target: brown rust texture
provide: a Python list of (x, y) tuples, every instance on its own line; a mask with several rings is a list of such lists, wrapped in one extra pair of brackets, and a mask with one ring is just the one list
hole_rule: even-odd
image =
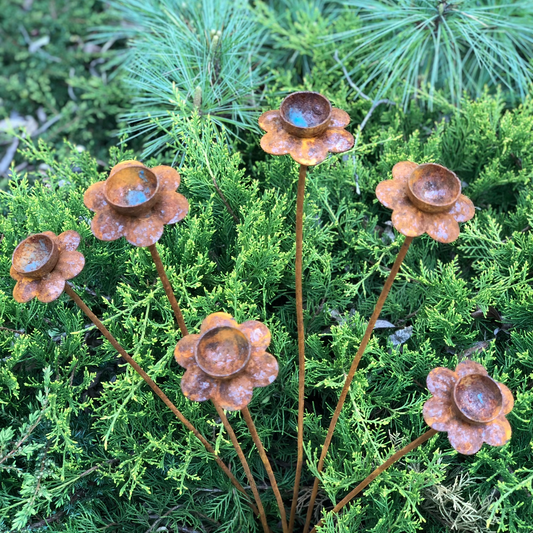
[(461, 183), (455, 174), (441, 165), (433, 164), (418, 165), (412, 162), (406, 161), (395, 164), (392, 170), (393, 179), (382, 181), (375, 190), (380, 203), (393, 210), (392, 222), (397, 231), (409, 237), (414, 237), (426, 233), (432, 238), (439, 242), (448, 243), (455, 241), (460, 234), (458, 222), (465, 222), (471, 219), (475, 213), (475, 208), (471, 200), (461, 193)]
[(57, 236), (52, 232), (48, 231), (38, 234), (31, 235), (19, 244), (13, 254), (12, 264), (10, 272), (11, 277), (17, 281), (13, 293), (16, 302), (25, 303), (36, 297), (43, 303), (48, 303), (54, 301), (63, 293), (65, 286), (65, 281), (74, 278), (83, 270), (85, 263), (84, 256), (76, 250), (80, 242), (80, 237), (77, 232), (69, 230)]
[(96, 238), (106, 241), (112, 241), (124, 236), (133, 246), (145, 247), (155, 244), (163, 234), (164, 225), (179, 222), (187, 215), (189, 208), (188, 200), (176, 191), (180, 183), (180, 174), (174, 169), (167, 166), (157, 166), (151, 169), (137, 161), (125, 161), (113, 167), (106, 181), (98, 182), (90, 186), (85, 193), (84, 202), (87, 208), (95, 212), (91, 227), (92, 231)]
[(325, 160), (329, 152), (336, 153), (343, 153), (354, 146), (354, 137), (344, 129), (350, 122), (350, 118), (347, 113), (337, 108), (333, 108), (327, 99), (318, 93), (304, 91), (289, 95), (281, 104), (280, 110), (274, 110), (263, 113), (259, 119), (259, 126), (268, 133), (261, 138), (261, 146), (264, 151), (272, 155), (284, 155), (289, 154), (295, 161), (305, 166), (313, 166)]
[(434, 430), (447, 432), (450, 443), (460, 453), (468, 455), (477, 453), (484, 442), (493, 446), (501, 446), (507, 443), (511, 437), (512, 431), (506, 416), (514, 407), (514, 400), (511, 392), (505, 385), (490, 378), (485, 368), (480, 364), (470, 360), (465, 360), (456, 367), (455, 371), (440, 367), (431, 371), (427, 379), (427, 386), (433, 396), (424, 404), (423, 415), (426, 422)]
[(239, 324), (227, 313), (215, 313), (208, 316), (203, 322), (199, 334), (190, 334), (181, 339), (176, 346), (174, 354), (178, 364), (187, 369), (181, 381), (181, 387), (185, 396), (194, 401), (204, 401), (211, 399), (224, 409), (234, 411), (243, 409), (251, 401), (254, 387), (265, 387), (276, 379), (278, 372), (278, 364), (276, 359), (266, 351), (271, 338), (268, 328), (260, 322), (252, 320)]

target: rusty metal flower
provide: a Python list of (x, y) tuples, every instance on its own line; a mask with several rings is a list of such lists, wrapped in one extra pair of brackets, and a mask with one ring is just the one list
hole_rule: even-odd
[(350, 117), (345, 111), (332, 107), (328, 99), (316, 92), (303, 91), (290, 94), (283, 101), (279, 110), (268, 111), (262, 114), (259, 119), (259, 126), (268, 133), (261, 138), (261, 146), (263, 150), (272, 155), (281, 155), (290, 154), (293, 159), (304, 166), (314, 166), (326, 159), (328, 152), (341, 153), (350, 149), (354, 144), (354, 137), (344, 129), (350, 122)]
[(173, 224), (183, 219), (189, 211), (189, 204), (184, 196), (175, 192), (180, 183), (180, 174), (169, 166), (158, 166), (151, 169), (139, 162), (131, 160), (123, 162), (113, 167), (106, 181), (98, 182), (90, 186), (85, 193), (84, 202), (87, 208), (96, 212), (92, 222), (91, 229), (96, 238), (106, 241), (113, 241), (123, 236), (134, 246), (145, 247), (155, 244), (162, 235), (165, 224)]
[(418, 165), (412, 162), (405, 161), (396, 164), (392, 170), (393, 179), (380, 182), (377, 187), (376, 194), (380, 202), (388, 208), (393, 209), (392, 222), (395, 228), (401, 233), (412, 238), (426, 233), (438, 242), (451, 243), (459, 237), (459, 222), (469, 221), (474, 216), (475, 210), (472, 201), (461, 193), (461, 182), (453, 172), (438, 164), (426, 164)]
[(55, 300), (63, 293), (65, 286), (65, 281), (73, 278), (81, 272), (85, 264), (84, 256), (76, 250), (80, 242), (80, 237), (77, 232), (70, 230), (56, 236), (53, 232), (47, 231), (42, 233), (30, 235), (17, 246), (12, 256), (11, 277), (17, 281), (13, 293), (15, 300), (20, 303), (25, 303), (36, 297), (43, 303), (49, 303)]
[(492, 446), (501, 446), (507, 443), (511, 437), (511, 427), (505, 416), (513, 409), (514, 401), (511, 391), (504, 385), (490, 378), (485, 368), (480, 364), (470, 360), (465, 360), (456, 367), (455, 372), (449, 369), (440, 367), (431, 371), (427, 379), (427, 387), (433, 395), (424, 405), (423, 414), (426, 423), (435, 430), (447, 432), (450, 443), (460, 453), (468, 455), (477, 453), (484, 442)]
[(278, 372), (278, 364), (276, 359), (266, 351), (271, 339), (269, 329), (260, 322), (252, 320), (239, 324), (228, 314), (220, 312), (209, 315), (202, 323), (200, 333), (187, 335), (178, 342), (174, 353), (177, 363), (187, 369), (181, 381), (181, 387), (185, 396), (194, 401), (204, 401), (211, 399), (224, 409), (233, 411), (243, 409), (251, 401), (254, 387), (263, 387), (269, 385), (276, 379)]

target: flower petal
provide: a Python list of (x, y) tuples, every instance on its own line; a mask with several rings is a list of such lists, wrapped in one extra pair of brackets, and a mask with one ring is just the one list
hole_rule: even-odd
[(320, 138), (326, 146), (329, 152), (336, 153), (340, 153), (345, 152), (353, 147), (354, 143), (354, 139), (353, 135), (343, 128), (328, 128), (324, 134)]
[(460, 195), (459, 199), (456, 202), (448, 212), (449, 215), (452, 215), (457, 222), (465, 222), (473, 218), (475, 212), (475, 208), (473, 202), (469, 198), (464, 195)]
[(57, 238), (58, 238), (56, 234), (50, 231), (45, 231), (41, 233), (44, 235), (46, 235), (50, 238), (55, 242), (57, 243)]
[(110, 206), (106, 206), (97, 212), (92, 221), (91, 229), (96, 238), (105, 241), (112, 241), (118, 239), (124, 235), (131, 221), (130, 218), (115, 212)]
[(190, 334), (182, 338), (177, 344), (174, 351), (174, 356), (178, 364), (184, 368), (188, 368), (193, 365), (196, 365), (195, 359), (194, 359), (196, 347), (197, 347), (200, 336), (199, 334)]
[(407, 187), (404, 182), (397, 180), (386, 180), (379, 183), (376, 189), (376, 195), (381, 204), (391, 209), (401, 209), (412, 205), (407, 194)]
[(10, 270), (10, 276), (15, 280), (19, 281), (24, 279), (24, 276), (23, 276), (17, 272), (13, 266), (14, 265), (11, 265)]
[(251, 378), (247, 374), (243, 373), (232, 379), (226, 380), (219, 383), (218, 391), (214, 398), (214, 399), (223, 409), (233, 411), (241, 410), (248, 405), (252, 398), (253, 394), (253, 386)]
[(222, 312), (218, 312), (208, 315), (202, 322), (200, 330), (200, 334), (204, 333), (207, 331), (216, 327), (226, 327), (239, 328), (238, 324), (229, 314)]
[(272, 131), (276, 131), (283, 128), (282, 127), (280, 119), (280, 114), (279, 110), (272, 110), (264, 113), (259, 117), (258, 122), (261, 129), (268, 132)]
[(269, 330), (262, 322), (251, 320), (243, 323), (238, 326), (242, 333), (244, 333), (248, 339), (252, 347), (256, 353), (264, 352), (271, 342), (271, 335)]
[(35, 297), (39, 288), (41, 280), (35, 280), (27, 278), (24, 278), (19, 281), (16, 284), (13, 291), (13, 296), (16, 301), (20, 303), (25, 303), (29, 301)]
[(343, 128), (347, 126), (351, 121), (350, 117), (348, 113), (338, 108), (333, 107), (331, 114), (330, 122), (329, 126), (335, 128)]
[(60, 253), (58, 261), (52, 273), (58, 273), (62, 279), (67, 280), (71, 279), (78, 275), (83, 270), (85, 263), (85, 258), (80, 252), (74, 251), (64, 251)]
[(430, 237), (439, 242), (446, 243), (450, 243), (454, 241), (458, 238), (460, 232), (458, 223), (452, 216), (445, 213), (427, 213), (427, 228), (426, 232)]
[(470, 425), (455, 417), (452, 421), (448, 431), (448, 439), (453, 448), (460, 453), (466, 455), (473, 455), (479, 451), (483, 443), (483, 426)]
[(87, 208), (92, 211), (97, 211), (108, 205), (104, 195), (105, 185), (106, 181), (101, 181), (91, 185), (84, 193), (84, 203)]
[(296, 139), (283, 130), (278, 131), (280, 132), (269, 132), (262, 137), (260, 143), (262, 149), (266, 152), (272, 155), (287, 155), (293, 146)]
[(483, 435), (483, 441), (492, 446), (503, 446), (509, 441), (512, 435), (512, 429), (508, 421), (503, 415), (490, 422), (484, 426)]
[(450, 422), (454, 415), (451, 400), (451, 396), (445, 399), (434, 396), (425, 402), (423, 409), (423, 416), (426, 423), (432, 428), (438, 431), (447, 431), (450, 426)]
[(503, 398), (503, 404), (502, 411), (505, 415), (511, 412), (514, 406), (514, 399), (512, 394), (510, 390), (507, 386), (503, 384), (498, 382), (497, 384), (501, 391)]
[(160, 165), (152, 168), (152, 172), (157, 176), (159, 184), (159, 192), (164, 191), (175, 191), (178, 189), (181, 180), (180, 175), (177, 170), (169, 166), (164, 165)]
[(409, 161), (403, 161), (394, 165), (392, 172), (393, 179), (402, 181), (406, 181), (416, 167), (420, 165)]
[(413, 237), (419, 236), (426, 232), (428, 227), (428, 221), (427, 214), (419, 210), (411, 204), (410, 204), (394, 210), (391, 219), (393, 226), (401, 233), (406, 236)]
[(130, 167), (135, 166), (145, 166), (142, 162), (135, 160), (126, 160), (116, 165), (110, 170), (109, 177), (111, 176), (120, 170)]
[(275, 357), (268, 353), (263, 352), (260, 354), (252, 355), (251, 359), (248, 365), (247, 365), (245, 373), (250, 377), (254, 387), (264, 387), (272, 383), (278, 375), (279, 369), (278, 363)]
[(163, 224), (173, 224), (182, 220), (187, 214), (189, 210), (189, 204), (186, 198), (182, 195), (173, 191), (166, 191), (159, 194), (159, 201), (154, 207), (153, 212), (159, 217)]
[(488, 375), (488, 373), (484, 367), (480, 364), (469, 359), (466, 359), (458, 364), (454, 372), (461, 378), (467, 375), (471, 374), (475, 374)]
[(80, 235), (76, 231), (68, 230), (58, 235), (57, 239), (57, 243), (60, 251), (75, 251), (78, 247), (80, 243), (81, 239)]
[(184, 395), (191, 400), (194, 401), (202, 402), (214, 397), (218, 388), (215, 380), (206, 374), (196, 365), (191, 365), (186, 371), (181, 380), (181, 388)]
[(65, 286), (65, 281), (58, 272), (53, 271), (42, 279), (37, 294), (37, 298), (44, 303), (49, 303), (60, 297), (64, 290)]
[(164, 226), (160, 218), (155, 214), (150, 214), (152, 215), (142, 218), (132, 218), (131, 222), (126, 229), (125, 236), (129, 243), (138, 247), (146, 247), (156, 243), (161, 237), (164, 230)]
[(289, 152), (292, 158), (299, 163), (306, 166), (313, 166), (319, 164), (327, 158), (328, 152), (328, 147), (321, 137), (316, 137), (314, 138), (294, 138), (292, 145)]
[(432, 370), (429, 374), (426, 381), (428, 389), (433, 395), (442, 399), (446, 399), (450, 398), (456, 382), (458, 378), (457, 374), (448, 368), (439, 367)]

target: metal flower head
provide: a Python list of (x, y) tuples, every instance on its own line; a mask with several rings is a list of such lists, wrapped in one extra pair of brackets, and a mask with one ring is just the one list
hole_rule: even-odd
[(181, 387), (185, 396), (194, 401), (204, 401), (211, 399), (224, 409), (234, 411), (243, 409), (251, 401), (254, 387), (263, 387), (269, 385), (276, 379), (278, 372), (278, 364), (276, 359), (266, 351), (271, 339), (269, 329), (260, 322), (252, 320), (239, 324), (228, 314), (219, 312), (210, 315), (202, 322), (200, 334), (187, 335), (178, 342), (174, 353), (177, 363), (187, 369), (181, 381)]
[(13, 279), (17, 280), (13, 293), (16, 302), (25, 303), (36, 297), (43, 303), (49, 303), (55, 300), (63, 293), (65, 286), (65, 281), (74, 278), (83, 270), (85, 263), (84, 256), (76, 250), (80, 242), (80, 237), (77, 232), (70, 230), (57, 235), (49, 231), (29, 236), (18, 245), (13, 253), (10, 274)]
[(303, 91), (290, 94), (283, 101), (279, 110), (268, 111), (262, 114), (259, 119), (259, 126), (268, 133), (261, 138), (261, 146), (263, 150), (272, 155), (281, 155), (290, 154), (293, 159), (302, 165), (309, 166), (317, 165), (326, 159), (328, 152), (341, 153), (346, 151), (354, 146), (354, 137), (344, 129), (350, 122), (350, 116), (345, 112), (332, 106), (328, 99), (316, 92)]
[(427, 387), (433, 395), (424, 405), (423, 414), (426, 423), (435, 430), (447, 432), (450, 443), (460, 453), (468, 455), (477, 453), (484, 442), (493, 446), (501, 446), (507, 443), (511, 437), (511, 427), (505, 416), (513, 409), (514, 401), (511, 391), (504, 385), (490, 378), (485, 368), (474, 361), (467, 360), (460, 363), (454, 371), (440, 367), (431, 371), (427, 379)]
[(150, 169), (138, 161), (125, 161), (113, 167), (106, 181), (98, 182), (90, 186), (85, 193), (84, 200), (86, 207), (96, 213), (92, 221), (91, 229), (96, 238), (106, 241), (113, 241), (123, 236), (134, 246), (145, 247), (155, 244), (163, 234), (164, 225), (176, 223), (185, 217), (189, 209), (189, 204), (184, 196), (175, 192), (180, 183), (180, 174), (169, 166), (158, 166)]
[(379, 201), (388, 208), (393, 209), (392, 222), (397, 231), (409, 237), (414, 237), (426, 233), (438, 242), (451, 243), (459, 237), (459, 222), (469, 221), (474, 216), (475, 210), (472, 201), (461, 193), (461, 182), (453, 172), (438, 164), (426, 164), (418, 165), (412, 162), (405, 161), (396, 164), (392, 170), (393, 179), (384, 181), (378, 184), (376, 194)]

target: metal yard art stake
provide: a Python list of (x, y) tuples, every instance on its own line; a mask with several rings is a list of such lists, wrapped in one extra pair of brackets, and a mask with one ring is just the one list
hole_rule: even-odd
[(259, 119), (259, 126), (268, 133), (261, 138), (261, 146), (264, 151), (273, 155), (290, 155), (300, 166), (297, 192), (296, 225), (295, 290), (298, 334), (299, 368), (298, 431), (297, 440), (297, 465), (289, 526), (289, 532), (293, 531), (303, 460), (303, 430), (305, 379), (305, 337), (303, 315), (302, 274), (303, 215), (307, 167), (319, 164), (325, 160), (329, 153), (343, 153), (354, 146), (354, 137), (344, 129), (350, 122), (350, 116), (342, 110), (332, 107), (328, 99), (316, 92), (303, 91), (290, 94), (283, 101), (279, 110), (274, 110), (263, 113)]
[[(427, 378), (428, 389), (433, 395), (424, 405), (423, 412), (426, 423), (432, 428), (414, 441), (397, 452), (376, 469), (341, 501), (330, 512), (336, 514), (377, 477), (394, 463), (438, 433), (447, 431), (449, 441), (453, 448), (461, 454), (472, 455), (478, 452), (484, 442), (492, 446), (503, 446), (511, 439), (512, 429), (506, 418), (514, 406), (514, 400), (511, 392), (507, 386), (492, 379), (481, 364), (468, 359), (458, 364), (455, 371), (441, 367), (432, 370)], [(310, 533), (315, 533), (317, 527), (322, 526), (322, 519)]]
[[(379, 201), (387, 207), (393, 209), (392, 223), (395, 228), (406, 237), (380, 295), (368, 324), (360, 346), (353, 360), (330, 424), (317, 466), (318, 472), (322, 472), (325, 460), (337, 422), (359, 363), (371, 337), (375, 324), (378, 319), (391, 287), (414, 237), (427, 233), (432, 238), (439, 242), (450, 243), (459, 237), (459, 222), (469, 221), (474, 215), (475, 211), (472, 201), (461, 193), (461, 182), (453, 172), (438, 164), (426, 164), (418, 165), (412, 162), (404, 161), (396, 164), (392, 170), (393, 179), (384, 181), (378, 184), (376, 192)], [(320, 480), (316, 477), (313, 486), (304, 531), (308, 532)]]
[(124, 236), (130, 244), (140, 247), (148, 247), (183, 336), (188, 333), (183, 316), (172, 289), (156, 247), (156, 242), (162, 237), (164, 225), (178, 223), (187, 215), (189, 208), (188, 200), (176, 191), (180, 183), (180, 174), (170, 166), (158, 166), (150, 169), (138, 161), (131, 160), (120, 163), (112, 168), (107, 180), (95, 183), (88, 188), (84, 196), (84, 202), (87, 208), (96, 213), (92, 221), (91, 229), (96, 238), (105, 241), (114, 241)]
[(278, 374), (278, 362), (272, 355), (266, 352), (271, 340), (271, 334), (267, 327), (260, 322), (252, 320), (239, 324), (227, 313), (218, 312), (210, 315), (202, 322), (199, 334), (191, 334), (184, 337), (177, 343), (174, 354), (178, 364), (187, 369), (181, 381), (181, 388), (185, 396), (191, 400), (201, 402), (211, 399), (227, 431), (244, 468), (255, 497), (265, 531), (269, 530), (261, 500), (254, 480), (245, 457), (224, 411), (241, 411), (244, 417), (269, 477), (279, 508), (284, 533), (288, 532), (284, 505), (273, 471), (247, 407), (252, 398), (254, 387), (266, 387), (275, 380)]
[(13, 293), (16, 302), (25, 303), (36, 297), (43, 303), (49, 303), (60, 297), (63, 292), (67, 293), (120, 354), (134, 369), (185, 426), (190, 431), (198, 438), (233, 484), (247, 499), (254, 511), (258, 514), (258, 510), (250, 500), (244, 489), (222, 460), (218, 456), (211, 445), (176, 407), (156, 384), (124, 349), (96, 316), (65, 281), (76, 276), (82, 271), (85, 264), (84, 256), (77, 250), (81, 239), (77, 232), (70, 230), (57, 236), (49, 231), (29, 236), (17, 246), (13, 255), (10, 275), (17, 281)]

